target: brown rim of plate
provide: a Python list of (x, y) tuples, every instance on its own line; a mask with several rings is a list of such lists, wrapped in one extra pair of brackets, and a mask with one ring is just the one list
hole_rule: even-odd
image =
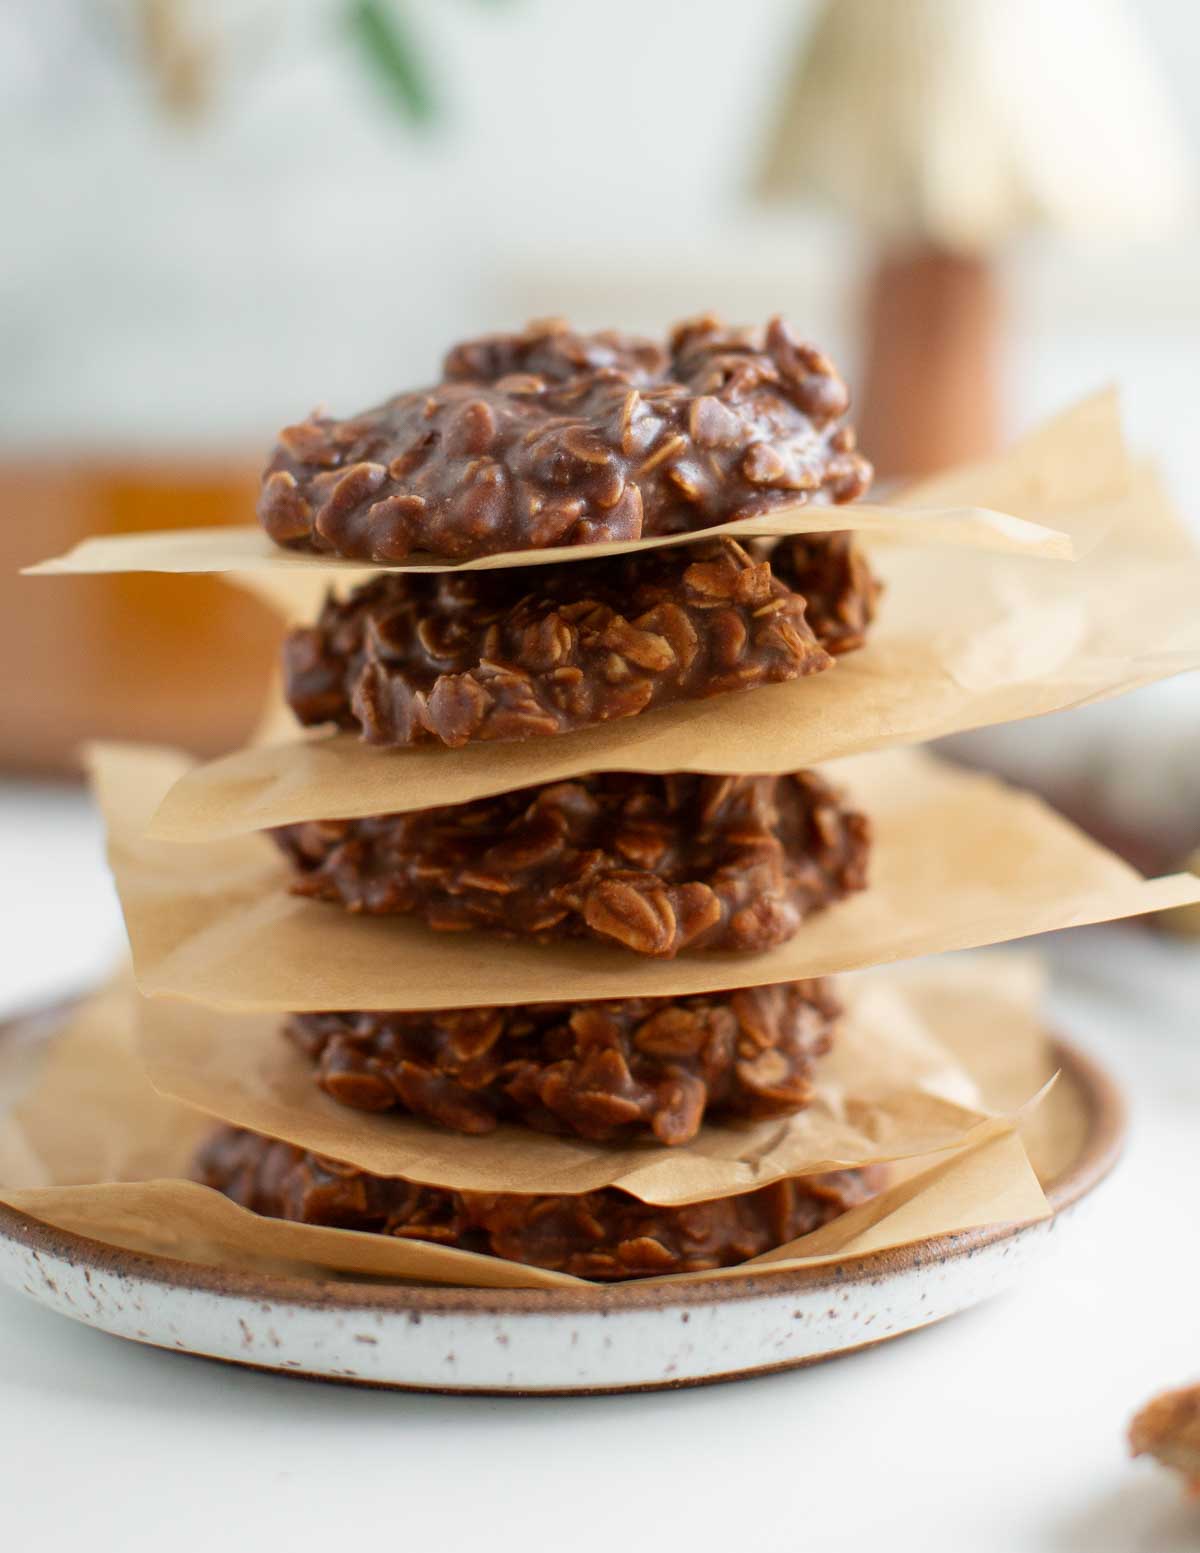
[[(231, 1297), (348, 1311), (500, 1314), (609, 1313), (637, 1308), (692, 1306), (871, 1282), (925, 1265), (966, 1257), (1013, 1234), (1014, 1225), (1000, 1224), (927, 1238), (902, 1247), (862, 1255), (847, 1262), (690, 1283), (593, 1285), (577, 1289), (496, 1289), (356, 1280), (352, 1277), (310, 1278), (222, 1268), (117, 1247), (49, 1225), (0, 1201), (0, 1238), (93, 1270)], [(1054, 1216), (1071, 1207), (1106, 1178), (1121, 1154), (1127, 1126), (1127, 1106), (1117, 1083), (1093, 1058), (1056, 1036), (1050, 1046), (1065, 1081), (1074, 1085), (1085, 1105), (1089, 1124), (1083, 1149), (1068, 1169), (1044, 1187)], [(69, 1012), (68, 1002), (0, 1021), (0, 1041), (20, 1029)]]

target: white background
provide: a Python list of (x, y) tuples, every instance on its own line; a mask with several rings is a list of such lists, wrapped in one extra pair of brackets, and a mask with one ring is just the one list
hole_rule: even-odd
[[(747, 196), (778, 94), (812, 7), (798, 0), (414, 0), (406, 4), (443, 104), (437, 126), (414, 132), (384, 104), (334, 15), (345, 0), (205, 0), (191, 9), (223, 19), (227, 40), (212, 113), (195, 132), (164, 123), (129, 60), (137, 51), (114, 20), (131, 9), (126, 0), (0, 0), (0, 242), (0, 447), (84, 445), (112, 437), (120, 446), (239, 446), (258, 454), (281, 424), (323, 401), (344, 415), (433, 372), (449, 340), (549, 312), (649, 329), (708, 306), (748, 320), (782, 309), (853, 372), (857, 254), (838, 220), (812, 210), (768, 217)], [(1012, 293), (1011, 421), (1017, 426), (1118, 374), (1128, 387), (1136, 428), (1178, 461), (1200, 343), (1200, 237), (1194, 219), (1171, 239), (1082, 246), (1035, 240), (1016, 243), (1006, 262)], [(1200, 149), (1200, 8), (1193, 0), (1134, 0), (1131, 5), (1171, 91), (1192, 150)], [(1065, 92), (1077, 61), (1060, 61)]]

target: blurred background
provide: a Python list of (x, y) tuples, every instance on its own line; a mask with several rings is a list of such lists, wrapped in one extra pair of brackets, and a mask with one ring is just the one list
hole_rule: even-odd
[[(1199, 526), (1200, 238), (1194, 188), (1200, 141), (1200, 6), (1186, 0), (802, 0), (608, 0), (602, 7), (579, 0), (0, 0), (0, 528), (0, 750), (4, 835), (33, 897), (88, 933), (106, 884), (74, 868), (93, 822), (65, 778), (85, 734), (172, 740), (208, 753), (234, 746), (254, 722), (279, 633), (260, 605), (214, 580), (149, 578), (18, 580), (15, 569), (95, 532), (251, 519), (256, 476), (278, 428), (321, 403), (343, 415), (435, 375), (448, 343), (545, 314), (656, 332), (687, 313), (714, 309), (743, 322), (781, 311), (839, 362), (855, 390), (861, 443), (885, 476), (902, 477), (985, 452), (1078, 395), (1118, 380), (1133, 441), (1160, 458), (1182, 510)], [(1183, 681), (1102, 708), (970, 739), (964, 753), (1036, 781), (1151, 866), (1177, 864), (1199, 841), (1195, 688)], [(92, 949), (63, 951), (86, 970)]]

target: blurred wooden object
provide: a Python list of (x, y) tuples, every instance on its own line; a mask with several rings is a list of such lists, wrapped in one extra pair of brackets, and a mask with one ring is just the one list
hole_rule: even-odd
[(885, 476), (914, 476), (988, 452), (996, 440), (998, 307), (987, 263), (1030, 230), (1138, 240), (1170, 229), (1193, 196), (1188, 144), (1141, 37), (1133, 9), (1112, 0), (823, 0), (785, 85), (755, 189), (771, 201), (821, 200), (849, 219), (869, 240), (872, 270), (866, 309), (866, 405), (859, 421), (861, 447)]
[(8, 771), (65, 772), (77, 769), (77, 749), (85, 738), (104, 737), (169, 742), (205, 755), (232, 748), (248, 734), (261, 709), (279, 644), (280, 623), (262, 603), (214, 578), (147, 575), (68, 578), (18, 577), (19, 567), (64, 550), (85, 535), (244, 521), (253, 511), (258, 472), (254, 464), (209, 462), (199, 459), (130, 461), (49, 459), (0, 462), (0, 766)]
[(1001, 310), (1000, 289), (992, 266), (982, 257), (926, 248), (882, 258), (871, 277), (864, 313), (865, 352), (856, 422), (861, 444), (882, 474), (926, 475), (989, 453), (999, 441), (998, 366)]
[(217, 39), (210, 22), (208, 29), (203, 26), (199, 7), (190, 0), (137, 0), (134, 12), (145, 61), (150, 71), (163, 107), (174, 117), (183, 121), (194, 120), (206, 109), (212, 99), (217, 51)]

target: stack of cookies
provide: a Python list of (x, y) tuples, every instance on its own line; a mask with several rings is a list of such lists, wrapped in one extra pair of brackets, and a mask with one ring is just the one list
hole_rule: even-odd
[[(264, 478), (259, 518), (278, 546), (387, 569), (327, 600), (316, 621), (291, 630), (284, 648), (285, 696), (302, 725), (339, 727), (392, 750), (437, 745), (482, 761), (498, 741), (551, 741), (596, 724), (824, 672), (865, 641), (880, 590), (851, 535), (827, 532), (742, 542), (713, 528), (785, 507), (853, 502), (871, 478), (845, 422), (848, 393), (829, 361), (775, 320), (763, 331), (729, 329), (708, 317), (678, 327), (665, 345), (612, 333), (578, 335), (557, 321), (455, 347), (440, 382), (346, 421), (317, 417), (284, 431)], [(503, 1124), (622, 1146), (641, 1141), (686, 1151), (705, 1121), (792, 1116), (809, 1103), (819, 1062), (837, 1036), (837, 989), (822, 978), (675, 997), (640, 996), (639, 971), (648, 959), (721, 952), (737, 965), (794, 936), (808, 918), (869, 884), (870, 823), (814, 772), (733, 776), (612, 772), (555, 781), (440, 808), (291, 824), (272, 834), (293, 869), (293, 891), (341, 912), (416, 917), (436, 933), (456, 933), (465, 964), (480, 934), (547, 944), (575, 938), (618, 946), (628, 959), (628, 986), (611, 999), (514, 1006), (458, 1007), (450, 984), (442, 1010), (341, 1009), (293, 1014), (279, 1033), (311, 1062), (313, 1083), (350, 1110), (406, 1113), (463, 1134), (485, 1134)], [(450, 1190), (372, 1174), (261, 1135), (224, 1125), (200, 1149), (196, 1178), (265, 1216), (422, 1239), (605, 1281), (729, 1266), (807, 1233), (868, 1197), (878, 1181), (869, 1168), (786, 1180), (749, 1193), (677, 1207), (651, 1206), (613, 1187), (561, 1197)], [(495, 567), (461, 570), (487, 556)]]

